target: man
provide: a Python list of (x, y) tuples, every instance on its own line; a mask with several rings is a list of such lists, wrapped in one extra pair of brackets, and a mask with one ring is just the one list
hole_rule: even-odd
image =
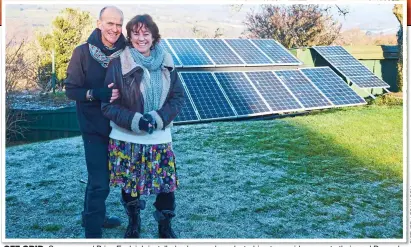
[(110, 84), (108, 88), (104, 87), (104, 83), (107, 67), (111, 59), (119, 56), (126, 44), (126, 40), (122, 33), (123, 17), (122, 11), (113, 6), (109, 6), (102, 9), (97, 23), (97, 27), (92, 33), (85, 44), (80, 45), (74, 49), (67, 71), (67, 77), (65, 81), (66, 94), (69, 99), (76, 100), (76, 106), (78, 121), (84, 144), (86, 162), (87, 166), (88, 180), (84, 202), (84, 210), (82, 214), (86, 238), (102, 238), (102, 227), (111, 227), (120, 225), (120, 220), (116, 217), (105, 217), (106, 212), (105, 201), (109, 193), (108, 147), (108, 138), (110, 131), (109, 120), (104, 117), (101, 111), (101, 102), (111, 102), (119, 97), (118, 89), (113, 89), (114, 84)]

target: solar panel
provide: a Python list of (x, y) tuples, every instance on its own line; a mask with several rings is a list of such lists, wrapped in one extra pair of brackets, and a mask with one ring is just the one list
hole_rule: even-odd
[(194, 39), (167, 39), (168, 44), (172, 47), (181, 62), (184, 67), (207, 67), (214, 66), (213, 62), (210, 60), (201, 48)]
[(345, 76), (351, 79), (351, 77), (360, 76), (374, 76), (374, 74), (365, 67), (363, 66), (339, 66), (335, 68), (342, 73)]
[(307, 79), (301, 71), (297, 70), (288, 70), (284, 71), (276, 71), (274, 72), (284, 83), (297, 98), (306, 109), (315, 108), (320, 108), (331, 107), (333, 106), (327, 98)]
[(197, 41), (204, 49), (214, 62), (217, 65), (238, 65), (243, 66), (244, 62), (234, 53), (222, 39), (197, 39)]
[[(380, 79), (375, 79), (375, 75), (365, 66), (362, 64), (350, 54), (341, 46), (325, 46), (323, 47), (313, 47), (314, 51), (315, 50), (324, 58), (336, 69), (347, 78), (356, 85), (361, 88), (387, 88), (391, 86)], [(367, 77), (363, 79), (359, 79), (359, 77)]]
[(181, 63), (175, 55), (174, 53), (169, 46), (166, 41), (167, 40), (161, 40), (159, 44), (161, 47), (169, 53), (170, 53), (173, 59), (175, 67), (181, 67)]
[(351, 56), (351, 54), (346, 51), (343, 47), (339, 46), (315, 46), (312, 48), (321, 54), (321, 55), (325, 57), (332, 56)]
[(346, 84), (331, 68), (327, 67), (318, 67), (316, 68), (305, 68), (300, 70), (323, 92), (323, 93), (334, 105), (339, 106), (357, 105), (362, 104), (366, 104), (366, 101), (361, 97)]
[(258, 94), (242, 72), (215, 72), (214, 74), (220, 84), (231, 102), (238, 115), (241, 116), (255, 115), (263, 113), (270, 113), (270, 110)]
[(387, 83), (386, 83), (375, 75), (371, 76), (359, 77), (350, 77), (350, 81), (362, 87), (363, 88), (379, 88), (377, 87), (385, 88), (387, 87)]
[(213, 73), (207, 72), (179, 72), (180, 75), (185, 84), (187, 89), (200, 116), (201, 120), (208, 119), (214, 119), (232, 117), (236, 116), (229, 103), (225, 97), (223, 93), (212, 74)]
[(328, 58), (327, 56), (327, 61), (333, 65), (334, 67), (343, 66), (363, 66), (363, 64), (353, 57), (351, 56), (329, 56)]
[(191, 102), (188, 94), (186, 89), (185, 92), (185, 99), (184, 104), (181, 110), (177, 116), (174, 120), (174, 122), (190, 122), (199, 120), (197, 115)]
[(230, 47), (245, 61), (247, 65), (265, 65), (272, 64), (272, 61), (269, 59), (250, 42), (252, 41), (245, 39), (225, 39), (225, 40)]
[(258, 90), (274, 112), (284, 112), (289, 111), (302, 110), (303, 108), (276, 76), (270, 71), (260, 71), (258, 72), (245, 72), (245, 73)]
[(259, 48), (272, 60), (274, 64), (294, 64), (298, 65), (303, 64), (297, 59), (281, 45), (274, 40), (272, 39), (252, 39), (251, 41)]

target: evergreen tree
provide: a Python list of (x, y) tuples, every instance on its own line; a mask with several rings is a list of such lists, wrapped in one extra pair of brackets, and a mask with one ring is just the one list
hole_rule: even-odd
[(52, 29), (51, 33), (38, 35), (37, 38), (41, 47), (45, 50), (47, 55), (43, 56), (41, 60), (41, 74), (43, 75), (45, 80), (49, 80), (51, 75), (51, 66), (52, 60), (51, 56), (53, 49), (55, 59), (56, 77), (61, 87), (62, 82), (65, 78), (68, 65), (73, 51), (76, 46), (86, 41), (87, 37), (90, 33), (92, 29), (92, 17), (88, 11), (81, 11), (78, 9), (66, 8), (60, 12), (60, 15), (55, 18), (52, 23)]

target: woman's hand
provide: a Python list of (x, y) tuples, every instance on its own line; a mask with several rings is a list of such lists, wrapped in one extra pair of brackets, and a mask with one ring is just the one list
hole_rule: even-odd
[(147, 132), (151, 135), (156, 127), (156, 123), (152, 116), (150, 114), (146, 113), (141, 118), (139, 122), (139, 129)]

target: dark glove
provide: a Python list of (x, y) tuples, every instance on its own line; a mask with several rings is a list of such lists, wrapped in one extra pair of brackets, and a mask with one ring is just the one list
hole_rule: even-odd
[(94, 100), (100, 100), (100, 101), (105, 103), (109, 103), (110, 100), (112, 95), (112, 88), (96, 88), (91, 90), (91, 93), (90, 93)]
[(157, 126), (156, 122), (150, 114), (146, 113), (141, 118), (139, 122), (139, 129), (147, 132), (150, 134), (152, 134), (154, 130)]

